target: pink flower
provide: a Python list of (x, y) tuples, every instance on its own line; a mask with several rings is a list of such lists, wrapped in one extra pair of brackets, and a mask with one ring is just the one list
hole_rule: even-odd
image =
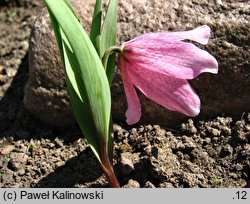
[(127, 122), (129, 124), (133, 124), (139, 121), (141, 114), (141, 105), (135, 89), (136, 87), (147, 97), (168, 109), (180, 112), (189, 116), (195, 116), (199, 114), (200, 110), (200, 99), (187, 81), (194, 78), (203, 72), (218, 73), (218, 64), (215, 58), (207, 52), (188, 42), (183, 42), (183, 40), (192, 40), (203, 44), (207, 44), (210, 34), (210, 28), (205, 25), (192, 30), (180, 32), (171, 32), (151, 33), (145, 34), (125, 43), (123, 49), (122, 53), (119, 58), (119, 65), (128, 105), (128, 108), (126, 112)]

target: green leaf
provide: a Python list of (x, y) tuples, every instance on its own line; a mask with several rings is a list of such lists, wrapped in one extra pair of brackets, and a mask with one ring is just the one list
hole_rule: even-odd
[(115, 45), (116, 44), (117, 30), (117, 0), (110, 0), (107, 10), (107, 13), (104, 20), (101, 32), (100, 43), (100, 51), (101, 57), (103, 56), (107, 48), (108, 49), (110, 47)]
[(75, 16), (78, 20), (80, 23), (80, 19), (74, 10), (71, 4), (68, 0), (63, 0), (64, 2)]
[[(104, 21), (102, 26), (101, 33), (99, 37), (99, 41), (100, 45), (99, 50), (99, 54), (102, 58), (107, 49), (115, 45), (116, 45), (117, 33), (117, 21), (118, 17), (117, 10), (118, 1), (116, 0), (110, 0), (109, 3)], [(108, 61), (106, 70), (106, 74), (109, 82), (110, 87), (111, 86), (114, 74), (115, 68), (115, 62), (116, 56), (114, 52), (109, 58)], [(113, 149), (113, 124), (111, 120), (110, 122), (109, 137), (110, 137), (108, 147), (110, 159), (110, 161), (112, 161)]]
[(112, 53), (109, 57), (107, 66), (106, 73), (110, 86), (112, 85), (112, 83), (115, 71), (115, 67), (116, 53)]
[(59, 25), (50, 10), (48, 9), (53, 27), (54, 29), (56, 38), (64, 65), (65, 72), (66, 76), (66, 82), (72, 105), (74, 113), (81, 129), (96, 156), (100, 162), (100, 151), (99, 142), (96, 133), (92, 116), (88, 106), (86, 102), (82, 98), (77, 84), (76, 77), (73, 70), (73, 67), (76, 66), (74, 56), (74, 54), (69, 46), (69, 44)]
[(96, 0), (95, 8), (94, 11), (92, 21), (90, 34), (90, 38), (99, 55), (100, 55), (100, 45), (99, 43), (101, 30), (102, 14), (102, 0)]
[(79, 125), (84, 135), (85, 135), (95, 154), (98, 155), (98, 159), (100, 160), (100, 156), (99, 138), (97, 137), (96, 130), (94, 123), (93, 117), (91, 113), (90, 109), (88, 105), (81, 96), (80, 92), (80, 88), (78, 85), (77, 80), (77, 76), (75, 72), (74, 67), (78, 65), (75, 65), (76, 61), (75, 56), (63, 32), (61, 32), (62, 34), (62, 38), (64, 55), (65, 63), (66, 79), (67, 85), (69, 92), (74, 113), (77, 119), (78, 122), (79, 120)]
[(88, 141), (94, 148), (98, 155), (100, 152), (100, 145), (104, 144), (108, 145), (110, 130), (110, 123), (111, 101), (110, 90), (107, 78), (100, 59), (94, 47), (86, 33), (73, 13), (66, 3), (61, 0), (44, 0), (47, 6), (55, 25), (55, 31), (60, 50), (63, 57), (65, 68), (67, 75), (67, 82), (71, 98), (73, 108), (79, 123), (83, 130)]
[[(110, 0), (108, 7), (106, 16), (105, 17), (101, 33), (100, 40), (100, 55), (102, 58), (106, 50), (112, 46), (116, 45), (117, 33), (117, 20), (118, 16), (117, 11), (117, 7), (118, 1), (116, 0)], [(107, 69), (106, 72), (109, 82), (110, 86), (112, 83), (113, 77), (115, 69), (115, 54), (112, 54), (108, 61)]]

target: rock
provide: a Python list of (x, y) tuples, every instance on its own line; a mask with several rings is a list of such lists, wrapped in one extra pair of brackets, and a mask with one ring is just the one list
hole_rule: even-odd
[(156, 188), (154, 184), (153, 184), (149, 181), (148, 180), (145, 184), (144, 188)]
[(62, 141), (58, 138), (54, 138), (56, 139), (54, 141), (57, 147), (63, 147), (64, 146)]
[(130, 154), (132, 153), (126, 152), (121, 154), (121, 158), (122, 172), (124, 176), (128, 176), (134, 169), (134, 165), (131, 158), (130, 159), (130, 155), (126, 155), (129, 153)]
[[(32, 35), (30, 39), (29, 60), (29, 79), (26, 86), (24, 102), (28, 110), (44, 122), (58, 126), (70, 126), (75, 121), (66, 88), (64, 77), (64, 73), (60, 59), (58, 49), (55, 40), (54, 35), (47, 12), (45, 8), (37, 19), (33, 28)], [(86, 1), (72, 1), (74, 7), (84, 25), (90, 25), (90, 14), (93, 10), (92, 6), (86, 6)]]
[(57, 168), (61, 167), (65, 165), (65, 162), (64, 161), (60, 161), (55, 164), (55, 168)]
[(122, 165), (121, 169), (122, 173), (123, 176), (127, 176), (131, 174), (134, 170), (135, 169), (134, 165), (137, 163), (139, 163), (139, 154), (137, 153), (131, 154), (133, 153), (127, 152), (123, 152), (125, 153), (121, 153), (121, 167)]
[(28, 159), (28, 155), (24, 153), (12, 153), (10, 156), (11, 159), (10, 160), (8, 164), (8, 168), (11, 170), (16, 171), (21, 169), (25, 167), (26, 164)]
[(10, 154), (15, 148), (15, 146), (13, 145), (8, 145), (6, 146), (2, 147), (4, 148), (0, 148), (0, 154), (5, 155)]
[(162, 184), (158, 187), (163, 188), (174, 188), (173, 184), (168, 182), (163, 182), (165, 183), (160, 183)]
[[(192, 29), (200, 25), (206, 24), (210, 26), (212, 30), (212, 36), (207, 46), (199, 46), (210, 52), (219, 62), (219, 75), (205, 73), (190, 82), (200, 97), (202, 102), (202, 107), (200, 117), (211, 117), (222, 113), (237, 116), (250, 110), (250, 72), (249, 68), (250, 50), (249, 40), (250, 36), (249, 28), (250, 24), (250, 15), (249, 17), (250, 6), (247, 1), (232, 1), (194, 0), (193, 1), (171, 0), (166, 2), (165, 0), (128, 0), (119, 2), (119, 44), (135, 37), (143, 33), (159, 31), (176, 31)], [(51, 28), (48, 15), (45, 10), (37, 19), (33, 28), (30, 41), (29, 59), (30, 69), (29, 73), (30, 77), (26, 87), (24, 101), (25, 105), (29, 111), (44, 122), (58, 126), (70, 126), (75, 122), (66, 89), (63, 70), (58, 54), (52, 29)], [(141, 123), (153, 123), (164, 124), (169, 126), (178, 123), (187, 117), (179, 113), (170, 111), (158, 105), (141, 94), (139, 94), (142, 105), (142, 114)], [(117, 70), (112, 88), (112, 100), (113, 117), (117, 120), (125, 120), (126, 101), (121, 80), (119, 74), (119, 70)], [(89, 1), (83, 0), (72, 0), (73, 5), (78, 13), (85, 28), (88, 32), (92, 16), (94, 0)]]
[(124, 188), (140, 188), (140, 185), (137, 181), (130, 179), (127, 184), (122, 187)]
[(21, 176), (25, 175), (25, 169), (23, 168), (21, 169), (17, 172), (19, 176)]

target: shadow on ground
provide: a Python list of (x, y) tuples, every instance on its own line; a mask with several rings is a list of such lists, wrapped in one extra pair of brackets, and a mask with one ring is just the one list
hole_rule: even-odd
[(84, 187), (107, 187), (107, 184), (94, 183), (98, 178), (102, 176), (102, 171), (100, 167), (99, 166), (98, 162), (89, 148), (86, 149), (86, 150), (82, 152), (78, 155), (77, 156), (70, 159), (62, 166), (58, 168), (53, 172), (47, 175), (38, 182), (34, 187), (47, 188), (70, 188), (79, 186)]

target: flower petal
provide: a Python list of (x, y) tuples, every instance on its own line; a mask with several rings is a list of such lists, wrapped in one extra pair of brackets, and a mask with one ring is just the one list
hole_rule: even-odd
[(141, 116), (141, 107), (139, 99), (135, 89), (132, 83), (131, 84), (131, 79), (129, 78), (128, 71), (128, 64), (125, 59), (121, 56), (120, 55), (119, 62), (119, 66), (124, 88), (127, 100), (128, 107), (125, 114), (126, 116), (128, 125), (130, 125), (134, 124), (138, 122)]
[(155, 71), (141, 69), (137, 67), (133, 67), (129, 64), (126, 65), (129, 70), (128, 74), (131, 79), (133, 84), (146, 96), (152, 100), (163, 106), (168, 109), (180, 112), (189, 116), (195, 116), (199, 114), (200, 110), (200, 99), (192, 88), (186, 80), (174, 78), (165, 74), (158, 72), (153, 72)]
[(164, 44), (159, 41), (155, 41), (152, 45), (151, 42), (141, 42), (140, 44), (134, 45), (130, 44), (129, 46), (125, 45), (124, 53), (124, 57), (132, 63), (136, 68), (136, 66), (153, 71), (161, 72), (172, 76), (177, 78), (184, 79), (192, 79), (204, 72), (209, 72), (214, 74), (218, 73), (218, 63), (212, 55), (190, 43), (180, 42), (175, 42)]
[(186, 40), (192, 40), (198, 42), (202, 44), (207, 44), (210, 36), (210, 32), (211, 30), (209, 26), (205, 25), (204, 25), (202, 26), (201, 26), (189, 31), (171, 32), (165, 32), (147, 33), (142, 35), (132, 40), (127, 42), (128, 43), (137, 43), (150, 41), (151, 42), (157, 41), (166, 42)]

